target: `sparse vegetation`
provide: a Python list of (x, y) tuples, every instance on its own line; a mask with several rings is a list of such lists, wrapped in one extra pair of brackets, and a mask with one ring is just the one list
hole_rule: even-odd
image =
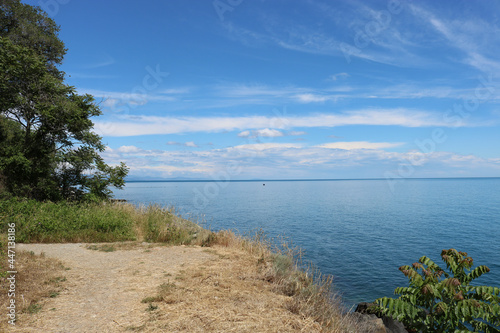
[(86, 248), (92, 250), (100, 251), (105, 252), (112, 252), (116, 251), (116, 249), (114, 245), (108, 244), (104, 244), (102, 245), (87, 245)]
[(242, 238), (229, 231), (218, 232), (214, 245), (229, 247), (240, 247), (257, 257), (257, 264), (261, 271), (263, 279), (273, 284), (275, 291), (290, 297), (287, 307), (291, 311), (298, 314), (315, 317), (315, 320), (327, 327), (336, 326), (332, 322), (343, 316), (341, 309), (339, 297), (334, 293), (331, 277), (322, 275), (314, 266), (304, 267), (301, 260), (302, 254), (300, 248), (292, 247), (285, 241), (281, 240), (278, 246), (274, 240), (267, 239), (262, 232), (257, 232), (253, 238)]
[[(16, 306), (18, 313), (34, 314), (40, 311), (48, 298), (53, 298), (58, 296), (62, 290), (66, 278), (61, 275), (64, 271), (64, 266), (57, 260), (41, 255), (36, 255), (32, 252), (16, 252), (16, 268), (18, 273), (16, 275)], [(3, 274), (0, 280), (0, 292), (2, 296), (0, 299), (0, 307), (6, 308), (9, 300), (7, 296), (8, 287), (5, 281), (6, 276)], [(5, 257), (1, 257), (1, 269), (4, 274), (7, 270)], [(8, 325), (5, 319), (0, 322), (0, 332)], [(5, 249), (3, 240), (1, 246)], [(0, 239), (4, 238), (3, 234)]]

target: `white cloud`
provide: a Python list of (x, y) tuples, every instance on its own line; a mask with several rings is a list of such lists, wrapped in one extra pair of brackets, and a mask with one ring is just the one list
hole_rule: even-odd
[(255, 144), (247, 144), (235, 146), (229, 149), (257, 150), (256, 151), (270, 150), (281, 149), (297, 148), (301, 148), (302, 146), (301, 144), (287, 143), (259, 143)]
[(327, 143), (316, 146), (321, 148), (338, 149), (349, 150), (360, 149), (379, 149), (392, 148), (400, 146), (405, 143), (376, 142), (358, 141), (351, 142), (339, 142)]
[(108, 98), (104, 100), (102, 104), (104, 107), (113, 108), (116, 106), (119, 101), (118, 99), (114, 98)]
[(251, 133), (249, 130), (245, 130), (238, 134), (238, 137), (242, 137), (247, 138), (245, 137), (250, 137)]
[[(279, 117), (259, 116), (231, 117), (178, 117), (130, 116), (120, 121), (95, 121), (95, 128), (98, 134), (106, 136), (130, 136), (160, 134), (171, 134), (201, 132), (213, 132), (256, 129), (263, 128), (264, 133), (277, 135), (277, 130), (269, 130), (269, 128), (281, 129), (323, 127), (333, 127), (355, 125), (399, 126), (408, 127), (456, 127), (457, 123), (444, 120), (441, 115), (423, 111), (406, 109), (368, 109), (332, 114), (317, 114), (305, 116), (283, 116)], [(474, 124), (468, 123), (464, 120), (459, 126), (474, 126)], [(248, 134), (243, 132), (242, 136)]]
[(239, 137), (257, 138), (260, 137), (280, 137), (284, 135), (283, 133), (275, 129), (272, 129), (266, 128), (264, 129), (255, 130), (249, 131), (244, 131), (238, 134)]
[(116, 150), (120, 153), (137, 153), (141, 152), (141, 149), (135, 146), (122, 146)]
[(122, 103), (131, 103), (142, 105), (150, 101), (161, 101), (165, 102), (174, 101), (177, 99), (175, 97), (164, 95), (166, 94), (156, 94), (152, 92), (142, 93), (127, 92), (107, 91), (91, 89), (78, 89), (78, 93), (84, 94), (86, 93), (91, 95), (105, 99), (113, 99), (118, 101)]
[(123, 161), (130, 167), (132, 176), (139, 177), (149, 176), (158, 177), (175, 177), (182, 176), (208, 179), (222, 172), (227, 172), (229, 162), (232, 166), (231, 179), (245, 179), (262, 177), (279, 178), (342, 178), (349, 177), (384, 178), (387, 170), (396, 174), (401, 164), (410, 165), (416, 170), (411, 176), (480, 176), (492, 176), (500, 173), (500, 158), (485, 159), (472, 155), (463, 155), (447, 152), (424, 153), (416, 150), (405, 152), (389, 152), (382, 149), (392, 143), (363, 143), (355, 142), (339, 146), (335, 149), (292, 143), (268, 143), (246, 144), (228, 148), (200, 150), (144, 150), (131, 146), (123, 146), (115, 149), (107, 148), (103, 154), (106, 162), (113, 165)]
[(329, 100), (332, 98), (329, 96), (325, 96), (313, 94), (307, 93), (309, 94), (302, 94), (296, 95), (296, 97), (298, 101), (303, 103), (318, 102), (324, 102)]

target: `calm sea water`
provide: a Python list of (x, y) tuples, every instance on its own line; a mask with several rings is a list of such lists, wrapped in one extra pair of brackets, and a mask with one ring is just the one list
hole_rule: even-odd
[(413, 263), (422, 255), (428, 256), (438, 264), (442, 263), (439, 256), (442, 249), (454, 248), (467, 252), (474, 260), (475, 265), (487, 265), (492, 271), (477, 280), (478, 284), (500, 286), (500, 178), (477, 179), (409, 179), (396, 183), (392, 191), (386, 180), (264, 181), (223, 182), (128, 182), (124, 190), (115, 191), (116, 198), (123, 198), (134, 204), (156, 203), (165, 206), (174, 206), (182, 216), (202, 220), (213, 230), (232, 229), (242, 234), (261, 229), (270, 237), (284, 236), (305, 250), (305, 259), (312, 262), (324, 273), (333, 275), (337, 291), (341, 292), (347, 307), (362, 301), (371, 301), (379, 297), (392, 295), (395, 287), (407, 285), (407, 279), (397, 270), (399, 266)]

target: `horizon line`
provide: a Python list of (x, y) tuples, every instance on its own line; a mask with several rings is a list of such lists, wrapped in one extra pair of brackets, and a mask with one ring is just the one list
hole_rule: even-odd
[[(226, 180), (216, 179), (170, 179), (167, 178), (163, 179), (141, 179), (125, 180), (125, 183), (130, 182), (261, 182), (298, 181), (342, 181), (365, 180), (390, 180), (390, 179), (386, 178), (322, 178), (300, 179), (230, 179)], [(487, 177), (479, 176), (476, 177), (473, 176), (469, 177), (407, 177), (395, 178), (391, 180), (428, 180), (463, 179), (500, 179), (500, 176), (485, 176)]]

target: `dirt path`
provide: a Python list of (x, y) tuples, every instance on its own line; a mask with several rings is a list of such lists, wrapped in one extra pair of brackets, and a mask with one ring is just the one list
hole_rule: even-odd
[(85, 244), (18, 244), (17, 250), (33, 251), (37, 254), (44, 252), (47, 256), (59, 259), (70, 269), (64, 273), (67, 280), (64, 290), (56, 297), (49, 300), (40, 312), (34, 315), (24, 315), (17, 326), (16, 332), (123, 332), (128, 328), (141, 326), (148, 319), (147, 304), (141, 303), (143, 299), (157, 294), (159, 285), (174, 277), (180, 271), (188, 269), (190, 265), (196, 265), (213, 259), (215, 255), (205, 252), (201, 247), (188, 247), (182, 246), (168, 247), (162, 246), (152, 247), (148, 244), (137, 244), (131, 249), (124, 249), (111, 252), (105, 252), (87, 249)]

